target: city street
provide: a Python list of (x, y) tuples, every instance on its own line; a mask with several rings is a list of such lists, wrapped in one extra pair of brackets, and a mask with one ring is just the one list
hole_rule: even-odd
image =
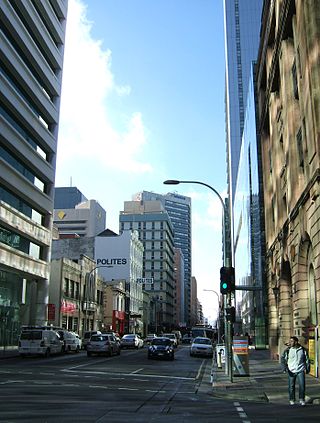
[(213, 398), (210, 381), (211, 359), (190, 358), (188, 346), (180, 346), (176, 352), (176, 357), (174, 361), (147, 360), (147, 349), (121, 351), (121, 356), (107, 357), (87, 357), (85, 352), (47, 358), (32, 357), (23, 359), (19, 357), (0, 360), (0, 395), (1, 401), (0, 422), (7, 422), (191, 422), (290, 422), (305, 419), (309, 422), (320, 421), (316, 414), (320, 408), (315, 406), (299, 407), (290, 407), (286, 405), (275, 405), (264, 402), (243, 402)]

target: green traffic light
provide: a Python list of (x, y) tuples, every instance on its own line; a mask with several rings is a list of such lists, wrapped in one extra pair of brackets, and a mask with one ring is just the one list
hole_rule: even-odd
[(227, 289), (227, 285), (228, 286), (226, 282), (223, 282), (222, 284), (222, 288), (225, 289)]

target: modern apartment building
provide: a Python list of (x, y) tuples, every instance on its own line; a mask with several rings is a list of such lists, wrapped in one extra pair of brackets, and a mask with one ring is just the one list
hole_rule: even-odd
[(7, 0), (0, 2), (0, 126), (0, 317), (0, 345), (16, 344), (21, 324), (44, 324), (47, 320), (48, 281), (50, 270), (50, 250), (59, 113), (67, 6), (67, 0), (19, 1)]
[(266, 239), (267, 282), (269, 305), (269, 341), (270, 349), (274, 357), (278, 357), (291, 335), (296, 335), (302, 344), (308, 346), (311, 357), (311, 375), (319, 376), (319, 359), (320, 355), (319, 338), (320, 306), (320, 199), (319, 195), (320, 169), (320, 90), (320, 33), (319, 16), (320, 4), (319, 0), (276, 0), (266, 2), (264, 10), (257, 70), (257, 83), (259, 106), (259, 131), (261, 135), (261, 146), (263, 169)]
[(181, 323), (190, 326), (191, 306), (191, 285), (192, 263), (192, 253), (191, 244), (192, 240), (191, 235), (191, 198), (174, 193), (160, 194), (146, 191), (142, 191), (132, 198), (136, 201), (142, 200), (145, 201), (161, 201), (171, 220), (174, 232), (174, 243), (175, 247), (180, 249), (183, 255), (184, 265), (184, 274), (183, 285), (181, 288), (181, 292), (184, 297), (183, 305), (184, 307), (184, 315)]
[(124, 204), (124, 210), (120, 212), (119, 220), (120, 228), (120, 233), (127, 230), (137, 230), (144, 247), (143, 260), (143, 271), (142, 278), (144, 278), (143, 288), (150, 293), (150, 298), (154, 309), (152, 314), (153, 318), (149, 328), (150, 332), (168, 331), (172, 329), (174, 324), (174, 292), (175, 288), (174, 279), (174, 237), (172, 224), (167, 212), (160, 201), (144, 201), (126, 201)]

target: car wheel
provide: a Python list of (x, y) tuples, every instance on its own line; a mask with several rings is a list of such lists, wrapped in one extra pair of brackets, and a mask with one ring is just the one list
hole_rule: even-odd
[(25, 354), (21, 353), (20, 356), (21, 358), (25, 358), (27, 356)]
[(172, 355), (170, 359), (172, 362), (174, 359), (174, 355)]
[(79, 346), (77, 346), (75, 352), (78, 353), (80, 352), (80, 350)]
[(121, 349), (119, 348), (117, 352), (117, 355), (120, 355), (121, 353)]
[(44, 354), (44, 357), (47, 357), (45, 358), (50, 357), (50, 350), (48, 347)]
[(87, 351), (87, 356), (90, 357), (92, 356), (92, 353)]

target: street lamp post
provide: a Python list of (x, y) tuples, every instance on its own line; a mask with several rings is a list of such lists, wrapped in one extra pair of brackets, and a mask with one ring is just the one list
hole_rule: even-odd
[(218, 302), (218, 316), (217, 320), (218, 336), (218, 343), (219, 345), (221, 340), (220, 337), (220, 297), (218, 293), (214, 290), (208, 289), (204, 289), (202, 290), (208, 292), (212, 292), (217, 296)]
[[(223, 265), (227, 267), (231, 267), (231, 257), (227, 256), (226, 241), (226, 223), (225, 218), (227, 215), (227, 209), (225, 204), (221, 196), (218, 191), (208, 184), (199, 181), (187, 180), (167, 180), (162, 183), (167, 185), (190, 184), (196, 184), (204, 186), (208, 188), (218, 197), (222, 207), (222, 219), (223, 241)], [(233, 365), (232, 342), (232, 329), (231, 322), (227, 321), (226, 315), (224, 320), (225, 324), (225, 329), (226, 347), (228, 360), (226, 362), (226, 374), (229, 374), (231, 383), (233, 381), (233, 373), (232, 369)], [(224, 296), (224, 308), (231, 306), (231, 292)]]

